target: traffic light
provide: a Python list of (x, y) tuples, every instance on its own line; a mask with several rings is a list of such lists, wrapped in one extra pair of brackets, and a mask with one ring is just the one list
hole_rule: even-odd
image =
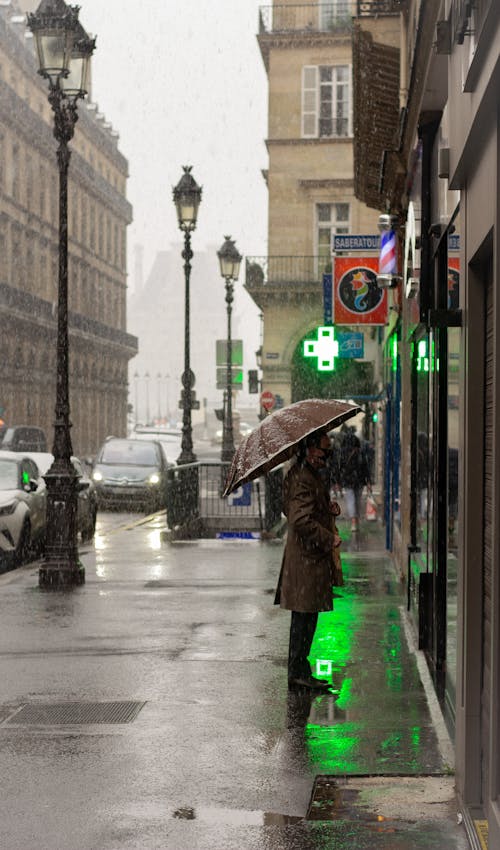
[(372, 421), (373, 423), (377, 423), (378, 421), (378, 411), (377, 413), (376, 411), (372, 413)]
[(249, 393), (252, 394), (258, 393), (259, 391), (258, 370), (248, 370), (248, 381)]

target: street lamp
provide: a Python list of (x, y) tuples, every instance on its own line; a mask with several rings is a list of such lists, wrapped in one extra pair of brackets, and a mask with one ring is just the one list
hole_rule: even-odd
[(149, 392), (149, 381), (150, 377), (149, 372), (146, 372), (144, 376), (145, 382), (145, 388), (146, 410), (146, 426), (150, 425), (150, 415)]
[(235, 450), (233, 430), (232, 403), (232, 354), (231, 319), (233, 296), (233, 282), (237, 281), (242, 258), (230, 236), (225, 236), (225, 242), (217, 253), (219, 258), (221, 275), (225, 280), (227, 312), (227, 369), (225, 419), (223, 423), (223, 438), (221, 454), (221, 462), (231, 462)]
[(193, 255), (191, 248), (191, 232), (195, 230), (199, 206), (201, 202), (202, 188), (198, 186), (191, 173), (191, 166), (183, 166), (184, 173), (173, 191), (173, 197), (177, 212), (179, 227), (184, 234), (184, 248), (182, 255), (184, 262), (185, 284), (185, 322), (184, 345), (184, 371), (182, 377), (183, 388), (180, 405), (183, 410), (183, 425), (182, 430), (181, 453), (177, 460), (178, 464), (192, 463), (196, 461), (196, 456), (193, 451), (191, 411), (196, 404), (193, 389), (195, 382), (195, 376), (190, 367), (190, 284), (191, 262)]
[(64, 589), (83, 584), (85, 580), (85, 571), (79, 560), (77, 542), (77, 476), (71, 462), (72, 450), (69, 393), (68, 296), (68, 171), (71, 153), (67, 145), (73, 137), (75, 125), (78, 119), (77, 101), (86, 95), (90, 59), (95, 47), (95, 39), (90, 39), (78, 20), (78, 7), (67, 6), (64, 0), (42, 0), (36, 12), (27, 15), (28, 25), (34, 35), (39, 63), (39, 74), (49, 81), (48, 99), (54, 113), (54, 135), (58, 143), (57, 156), (59, 171), (59, 253), (56, 376), (56, 396), (53, 453), (54, 461), (44, 478), (47, 485), (47, 523), (45, 556), (39, 571), (39, 586), (46, 589)]
[(135, 425), (137, 426), (139, 421), (138, 414), (138, 387), (139, 373), (136, 371), (134, 374), (134, 379), (135, 401)]

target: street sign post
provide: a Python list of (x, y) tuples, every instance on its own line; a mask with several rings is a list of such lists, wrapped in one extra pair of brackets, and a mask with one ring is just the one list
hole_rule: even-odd
[[(232, 365), (232, 383), (231, 385), (233, 390), (243, 390), (243, 370), (241, 367)], [(216, 367), (216, 388), (220, 390), (227, 390), (227, 367)]]
[(260, 400), (261, 405), (266, 411), (270, 411), (274, 408), (276, 400), (274, 395), (271, 391), (267, 390), (261, 393)]
[[(231, 345), (231, 362), (232, 366), (243, 366), (243, 340), (232, 340)], [(227, 340), (223, 339), (218, 339), (216, 342), (216, 367), (227, 367)]]

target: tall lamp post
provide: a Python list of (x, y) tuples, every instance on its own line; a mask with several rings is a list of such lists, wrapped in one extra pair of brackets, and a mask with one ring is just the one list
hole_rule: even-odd
[(179, 228), (184, 234), (184, 248), (181, 255), (184, 260), (185, 288), (185, 322), (184, 345), (184, 371), (182, 377), (183, 392), (180, 405), (183, 411), (183, 425), (182, 430), (181, 453), (177, 460), (178, 465), (196, 462), (196, 456), (193, 450), (191, 412), (195, 402), (195, 396), (193, 389), (195, 382), (195, 376), (190, 367), (190, 285), (191, 263), (193, 255), (191, 248), (191, 233), (196, 227), (198, 209), (201, 202), (202, 188), (198, 186), (191, 173), (191, 166), (183, 166), (184, 173), (173, 191), (173, 198), (176, 206)]
[(54, 462), (44, 477), (47, 485), (47, 523), (45, 556), (39, 571), (39, 586), (46, 589), (64, 589), (83, 584), (85, 580), (85, 571), (79, 560), (77, 542), (77, 477), (71, 462), (72, 451), (69, 394), (68, 294), (68, 173), (71, 152), (67, 145), (73, 137), (75, 125), (78, 119), (77, 101), (87, 94), (90, 58), (95, 48), (95, 39), (90, 39), (78, 20), (78, 7), (67, 6), (64, 0), (42, 0), (36, 12), (28, 15), (28, 25), (34, 35), (39, 63), (39, 74), (49, 81), (48, 99), (54, 114), (54, 135), (58, 143), (57, 156), (59, 171), (59, 254), (57, 340), (56, 366), (57, 370), (53, 452)]
[(231, 462), (235, 450), (233, 428), (232, 403), (232, 351), (231, 322), (233, 295), (233, 283), (238, 280), (240, 266), (242, 258), (230, 236), (226, 236), (225, 241), (218, 253), (221, 275), (225, 281), (227, 313), (227, 371), (225, 417), (223, 424), (223, 438), (221, 454), (221, 462)]

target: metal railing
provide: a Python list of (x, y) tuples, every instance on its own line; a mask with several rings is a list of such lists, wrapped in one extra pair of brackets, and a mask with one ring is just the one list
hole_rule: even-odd
[(286, 285), (320, 283), (324, 273), (331, 271), (331, 262), (330, 258), (318, 256), (270, 256), (266, 257), (246, 257), (246, 285), (251, 288), (273, 284)]
[(169, 529), (180, 529), (180, 536), (190, 536), (188, 528), (195, 529), (192, 536), (209, 537), (218, 531), (234, 532), (255, 531), (268, 531), (278, 523), (281, 517), (282, 497), (282, 472), (279, 468), (267, 476), (263, 485), (257, 480), (244, 485), (228, 497), (221, 498), (230, 464), (215, 462), (205, 462), (181, 465), (170, 469), (166, 511)]
[(370, 17), (382, 14), (393, 14), (401, 11), (402, 4), (401, 0), (336, 0), (336, 2), (324, 3), (280, 4), (259, 7), (259, 33), (314, 32), (322, 32), (343, 31), (351, 29), (353, 17)]

